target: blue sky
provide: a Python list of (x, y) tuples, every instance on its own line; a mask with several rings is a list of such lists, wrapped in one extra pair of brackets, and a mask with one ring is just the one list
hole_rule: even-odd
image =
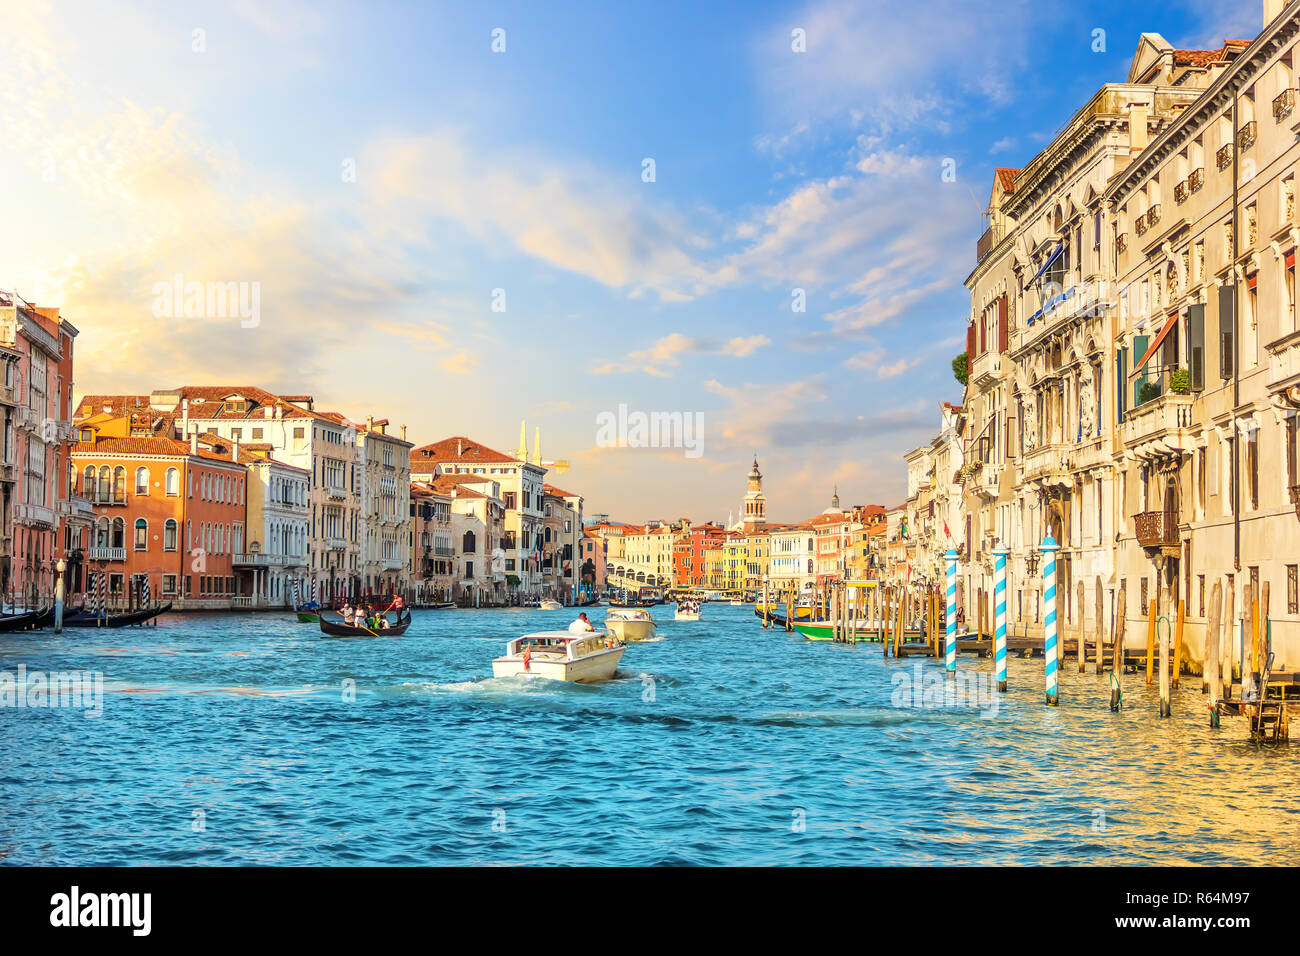
[[(625, 520), (681, 516), (720, 519), (739, 506), (750, 454), (763, 461), (771, 517), (792, 521), (822, 510), (835, 483), (847, 503), (897, 503), (905, 485), (900, 454), (933, 433), (939, 400), (960, 401), (949, 361), (964, 346), (965, 289), (994, 165), (1023, 166), (1103, 82), (1124, 80), (1140, 31), (1157, 31), (1177, 46), (1205, 48), (1258, 32), (1261, 4), (983, 4), (949, 2), (765, 4), (313, 4), (240, 1), (232, 4), (34, 4), (0, 13), (3, 41), (0, 161), (10, 227), (0, 239), (0, 282), (39, 304), (60, 305), (80, 329), (78, 391), (119, 391), (223, 381), (307, 393), (353, 417), (387, 416), (420, 442), (463, 433), (503, 449), (515, 445), (521, 418), (542, 428), (544, 456), (572, 462), (554, 481)], [(596, 416), (623, 403), (635, 410), (701, 412), (704, 454), (595, 446)], [(255, 328), (222, 316), (156, 317), (151, 288), (177, 274), (197, 281), (258, 283), (261, 312)], [(495, 28), (505, 30), (505, 52), (490, 49)], [(793, 290), (805, 293), (806, 312), (791, 311)], [(804, 30), (806, 52), (792, 51), (793, 30)], [(654, 159), (655, 181), (642, 181), (644, 159)], [(955, 162), (956, 181), (941, 180), (944, 161)], [(505, 290), (505, 312), (491, 310), (496, 290)], [(1096, 29), (1105, 30), (1105, 52), (1093, 52)]]

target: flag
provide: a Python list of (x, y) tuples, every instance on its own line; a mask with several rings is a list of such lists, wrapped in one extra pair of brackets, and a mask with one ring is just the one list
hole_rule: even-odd
[(952, 537), (949, 527), (946, 521), (944, 523), (944, 533), (947, 538), (951, 539)]
[(902, 538), (906, 540), (910, 540), (910, 534), (907, 525), (906, 520), (901, 521), (901, 534)]

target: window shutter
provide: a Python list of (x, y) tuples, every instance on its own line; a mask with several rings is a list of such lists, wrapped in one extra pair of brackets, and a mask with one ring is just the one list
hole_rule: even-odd
[(975, 327), (973, 323), (968, 326), (967, 339), (967, 349), (968, 363), (974, 359), (975, 355)]
[(1218, 304), (1218, 322), (1220, 349), (1220, 378), (1225, 379), (1232, 378), (1235, 365), (1234, 344), (1235, 283), (1219, 287)]
[[(1149, 337), (1144, 335), (1134, 336), (1133, 345), (1131, 350), (1132, 362), (1138, 363), (1147, 350), (1149, 343)], [(1146, 381), (1146, 374), (1144, 370), (1133, 379), (1133, 398), (1132, 407), (1136, 408), (1140, 404), (1139, 395), (1142, 386)]]
[(999, 352), (1006, 352), (1008, 347), (1008, 311), (1007, 307), (1008, 303), (1007, 295), (1003, 294), (998, 301), (999, 345)]
[(1116, 379), (1117, 393), (1116, 397), (1117, 423), (1124, 423), (1127, 404), (1126, 400), (1127, 364), (1127, 352), (1123, 349), (1119, 349), (1116, 356)]
[(1202, 303), (1188, 307), (1188, 343), (1190, 387), (1199, 390), (1204, 388), (1204, 325), (1205, 307)]
[(987, 310), (981, 317), (979, 323), (979, 354), (984, 354), (987, 349), (986, 333), (987, 315)]

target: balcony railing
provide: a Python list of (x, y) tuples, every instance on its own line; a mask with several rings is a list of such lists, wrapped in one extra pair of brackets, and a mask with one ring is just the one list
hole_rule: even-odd
[(1256, 143), (1257, 131), (1257, 122), (1252, 120), (1241, 127), (1238, 131), (1236, 139), (1236, 144), (1238, 149), (1243, 151), (1248, 149)]
[(1150, 207), (1146, 215), (1147, 224), (1149, 228), (1159, 223), (1161, 219), (1161, 206), (1157, 203)]
[(1223, 170), (1232, 164), (1233, 146), (1229, 143), (1221, 147), (1216, 153), (1216, 169)]
[(287, 555), (251, 552), (249, 553), (235, 553), (232, 557), (233, 566), (258, 567), (284, 567), (288, 562)]
[(1294, 110), (1296, 102), (1296, 89), (1287, 89), (1280, 92), (1273, 100), (1272, 109), (1275, 122), (1280, 122)]
[(12, 520), (16, 523), (34, 526), (49, 527), (54, 526), (55, 516), (53, 510), (44, 506), (28, 503), (19, 502), (12, 505)]
[(1176, 184), (1174, 188), (1174, 198), (1176, 204), (1181, 204), (1186, 201), (1190, 193), (1188, 182), (1185, 180)]
[(1145, 214), (1136, 219), (1134, 223), (1134, 231), (1139, 236), (1144, 235), (1148, 228), (1148, 223)]
[(1127, 247), (1127, 233), (1122, 233), (1117, 236), (1116, 244), (1117, 252), (1123, 253)]
[(1187, 180), (1188, 188), (1190, 193), (1194, 193), (1203, 187), (1205, 179), (1204, 168), (1202, 167), (1191, 171)]
[(126, 549), (123, 547), (109, 547), (99, 546), (87, 548), (85, 553), (88, 560), (95, 561), (125, 561)]
[(1001, 237), (1000, 232), (997, 228), (991, 225), (981, 236), (977, 242), (977, 264), (980, 262), (990, 253)]
[(1176, 511), (1165, 510), (1140, 513), (1134, 516), (1135, 533), (1139, 544), (1142, 548), (1177, 547), (1180, 543), (1178, 533), (1178, 515)]
[(336, 484), (332, 482), (327, 482), (326, 486), (326, 490), (328, 497), (338, 499), (346, 499), (348, 494), (346, 487), (340, 484)]
[(1289, 490), (1292, 503), (1294, 505), (1297, 517), (1300, 518), (1300, 484), (1292, 485)]

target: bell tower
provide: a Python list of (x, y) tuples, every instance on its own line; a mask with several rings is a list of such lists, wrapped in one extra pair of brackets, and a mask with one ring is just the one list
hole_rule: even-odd
[(752, 467), (747, 480), (747, 490), (743, 501), (742, 520), (742, 531), (746, 534), (764, 530), (766, 525), (765, 514), (765, 497), (762, 490), (762, 477), (755, 454)]

